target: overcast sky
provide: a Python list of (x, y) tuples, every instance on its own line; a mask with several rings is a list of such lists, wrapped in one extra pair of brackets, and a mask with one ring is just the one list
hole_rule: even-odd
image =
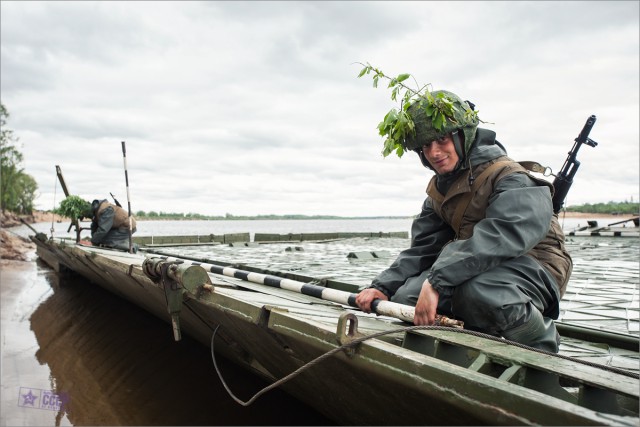
[(36, 208), (48, 210), (59, 204), (64, 195), (56, 180), (55, 165), (60, 165), (70, 192), (87, 199), (117, 197), (126, 208), (126, 188), (121, 141), (125, 141), (132, 210), (196, 213), (218, 215), (288, 214), (358, 216), (408, 216), (418, 213), (432, 172), (423, 167), (414, 153), (383, 158), (376, 126), (395, 104), (385, 84), (374, 90), (370, 76), (358, 79), (359, 62), (368, 62), (390, 75), (410, 73), (422, 84), (430, 83), (434, 89), (446, 89), (474, 102), (480, 115), (515, 160), (535, 160), (559, 172), (574, 141), (590, 114), (598, 117), (590, 137), (599, 143), (595, 148), (583, 146), (578, 155), (581, 164), (566, 205), (639, 199), (639, 1), (536, 2), (363, 2), (151, 2), (21, 2), (1, 1), (1, 100), (10, 113), (8, 125), (19, 139), (25, 169), (39, 184)]

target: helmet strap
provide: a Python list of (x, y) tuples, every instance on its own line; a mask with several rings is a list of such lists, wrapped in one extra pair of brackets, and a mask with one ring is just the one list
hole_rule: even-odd
[(435, 171), (435, 170), (432, 166), (428, 161), (421, 148), (417, 148), (413, 150), (418, 154), (418, 155), (423, 166), (432, 170)]
[(458, 156), (460, 160), (460, 164), (464, 163), (465, 156), (464, 147), (464, 138), (461, 138), (460, 134), (462, 133), (458, 130), (454, 130), (451, 134), (454, 145), (454, 147)]

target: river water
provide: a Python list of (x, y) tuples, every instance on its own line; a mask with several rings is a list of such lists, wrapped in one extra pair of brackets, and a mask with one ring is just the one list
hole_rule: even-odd
[[(213, 366), (210, 350), (184, 334), (181, 342), (174, 342), (169, 325), (126, 301), (76, 276), (59, 276), (39, 261), (32, 263), (23, 263), (17, 268), (3, 268), (1, 276), (2, 304), (2, 384), (0, 426), (93, 425), (329, 425), (333, 423), (306, 405), (278, 389), (271, 391), (246, 408), (232, 400), (222, 386)], [(269, 384), (219, 357), (216, 362), (235, 395), (245, 401)]]
[[(286, 234), (290, 233), (339, 232), (391, 232), (400, 231), (409, 233), (411, 226), (411, 218), (391, 219), (346, 219), (324, 220), (221, 220), (177, 221), (173, 220), (161, 221), (137, 221), (137, 231), (134, 236), (204, 235), (214, 234), (218, 235), (238, 233), (249, 233), (252, 240), (255, 233), (263, 233)], [(75, 238), (75, 231), (68, 232), (69, 223), (44, 222), (31, 225), (38, 231), (50, 236), (52, 227), (54, 237), (66, 237)], [(17, 234), (27, 236), (34, 233), (24, 225), (11, 230)], [(82, 232), (82, 236), (90, 236), (90, 232), (86, 230)], [(88, 227), (88, 222), (83, 226)]]
[[(75, 276), (60, 276), (39, 261), (19, 264), (0, 270), (2, 309), (2, 387), (0, 425), (332, 425), (332, 421), (278, 389), (270, 391), (248, 407), (240, 406), (228, 396), (214, 370), (209, 349), (185, 336), (181, 342), (174, 343), (168, 324), (133, 305)], [(234, 248), (224, 245), (181, 248), (182, 253), (231, 261), (242, 261), (276, 269), (297, 269), (301, 275), (323, 276), (365, 285), (376, 273), (389, 265), (397, 253), (409, 243), (408, 239), (351, 239), (326, 245), (306, 241), (300, 251), (287, 251), (293, 244), (263, 244), (258, 252), (255, 248)], [(600, 288), (605, 280), (615, 289), (625, 289), (630, 295), (632, 317), (610, 324), (612, 329), (623, 323), (637, 336), (638, 239), (616, 238), (595, 241), (583, 238), (570, 240), (569, 248), (576, 264), (574, 287), (579, 288), (566, 303), (573, 304), (587, 292), (595, 278)], [(373, 232), (410, 231), (411, 219), (335, 220), (185, 221), (139, 222), (137, 236), (248, 233)], [(268, 384), (223, 360), (218, 360), (226, 381), (239, 398), (245, 401)], [(387, 257), (365, 262), (353, 261), (344, 256), (349, 251), (372, 251), (387, 253)], [(69, 224), (53, 223), (53, 235), (73, 237), (67, 230)], [(564, 229), (570, 229), (587, 222), (583, 219), (566, 219)], [(33, 227), (50, 236), (52, 223), (38, 223)], [(25, 225), (10, 230), (20, 235), (34, 234)], [(593, 218), (604, 226), (616, 220)], [(615, 270), (626, 274), (611, 279), (610, 272)], [(617, 299), (610, 304), (613, 310), (621, 306)], [(579, 321), (589, 321), (582, 312)], [(62, 395), (53, 390), (67, 390)]]
[[(252, 239), (255, 233), (265, 233), (284, 234), (293, 233), (366, 232), (405, 232), (410, 233), (412, 218), (382, 218), (378, 219), (341, 219), (319, 220), (223, 220), (201, 221), (138, 221), (136, 236), (185, 235), (206, 235), (213, 234), (217, 235), (237, 233), (250, 233)], [(69, 232), (69, 223), (44, 222), (32, 225), (36, 230), (49, 236), (53, 233), (54, 237), (68, 237), (75, 238), (74, 231)], [(581, 225), (586, 225), (587, 220), (583, 218), (564, 218), (560, 216), (560, 223), (564, 230), (570, 230)], [(11, 230), (16, 233), (25, 236), (33, 233), (27, 226), (20, 226)], [(596, 220), (601, 226), (618, 221), (616, 219), (595, 217), (588, 220)], [(90, 235), (88, 230), (83, 232), (83, 236)]]

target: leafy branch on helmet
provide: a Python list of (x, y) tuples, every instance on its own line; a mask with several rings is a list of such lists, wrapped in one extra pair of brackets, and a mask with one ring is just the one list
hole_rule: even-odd
[(74, 219), (90, 218), (92, 216), (90, 203), (76, 195), (69, 195), (60, 203), (60, 207), (56, 211), (56, 213), (69, 218)]
[[(389, 81), (387, 88), (392, 88), (391, 99), (396, 102), (400, 92), (404, 90), (401, 99), (400, 109), (391, 109), (377, 127), (381, 136), (386, 137), (382, 153), (385, 158), (394, 151), (400, 158), (407, 149), (406, 140), (415, 136), (415, 124), (408, 108), (419, 101), (418, 107), (423, 107), (427, 117), (431, 122), (434, 129), (438, 131), (444, 131), (448, 124), (454, 125), (462, 125), (456, 118), (456, 101), (446, 93), (439, 92), (434, 95), (430, 89), (431, 83), (420, 87), (414, 79), (419, 89), (415, 90), (404, 83), (412, 75), (406, 73), (400, 74), (396, 77), (388, 77), (384, 72), (368, 63), (366, 64), (358, 63), (364, 66), (357, 78), (373, 73), (373, 85), (376, 89), (381, 78)], [(479, 122), (477, 112), (472, 109), (463, 109), (464, 122)]]

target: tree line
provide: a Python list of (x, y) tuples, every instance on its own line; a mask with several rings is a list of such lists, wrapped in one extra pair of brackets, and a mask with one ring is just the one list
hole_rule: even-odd
[(329, 215), (312, 215), (292, 214), (276, 215), (272, 214), (254, 215), (235, 215), (228, 213), (224, 215), (204, 215), (196, 213), (172, 213), (151, 211), (147, 212), (140, 210), (133, 214), (137, 219), (148, 220), (308, 220), (331, 219), (370, 219), (393, 218), (404, 218), (406, 217), (388, 216), (364, 217), (348, 217)]
[[(399, 219), (408, 217), (395, 216), (357, 217), (351, 216), (347, 217), (327, 215), (301, 215), (297, 214), (281, 215), (255, 215), (251, 216), (226, 214), (217, 216), (205, 215), (194, 213), (172, 213), (151, 211), (147, 212), (140, 210), (134, 214), (137, 219), (148, 220), (296, 220), (303, 219), (307, 220), (330, 219)], [(640, 203), (631, 201), (617, 202), (611, 201), (607, 203), (586, 204), (571, 206), (564, 208), (568, 212), (578, 212), (595, 214), (640, 215)]]
[(581, 205), (566, 207), (566, 211), (571, 212), (591, 213), (625, 215), (623, 214), (640, 215), (640, 203), (631, 201), (617, 202), (611, 201), (607, 203), (600, 203), (592, 204), (588, 203)]
[(24, 172), (24, 170), (21, 166), (23, 159), (23, 155), (18, 148), (18, 138), (15, 137), (12, 130), (6, 128), (7, 121), (9, 114), (4, 105), (0, 103), (0, 207), (3, 213), (8, 211), (20, 214), (32, 214), (38, 186), (34, 178)]

